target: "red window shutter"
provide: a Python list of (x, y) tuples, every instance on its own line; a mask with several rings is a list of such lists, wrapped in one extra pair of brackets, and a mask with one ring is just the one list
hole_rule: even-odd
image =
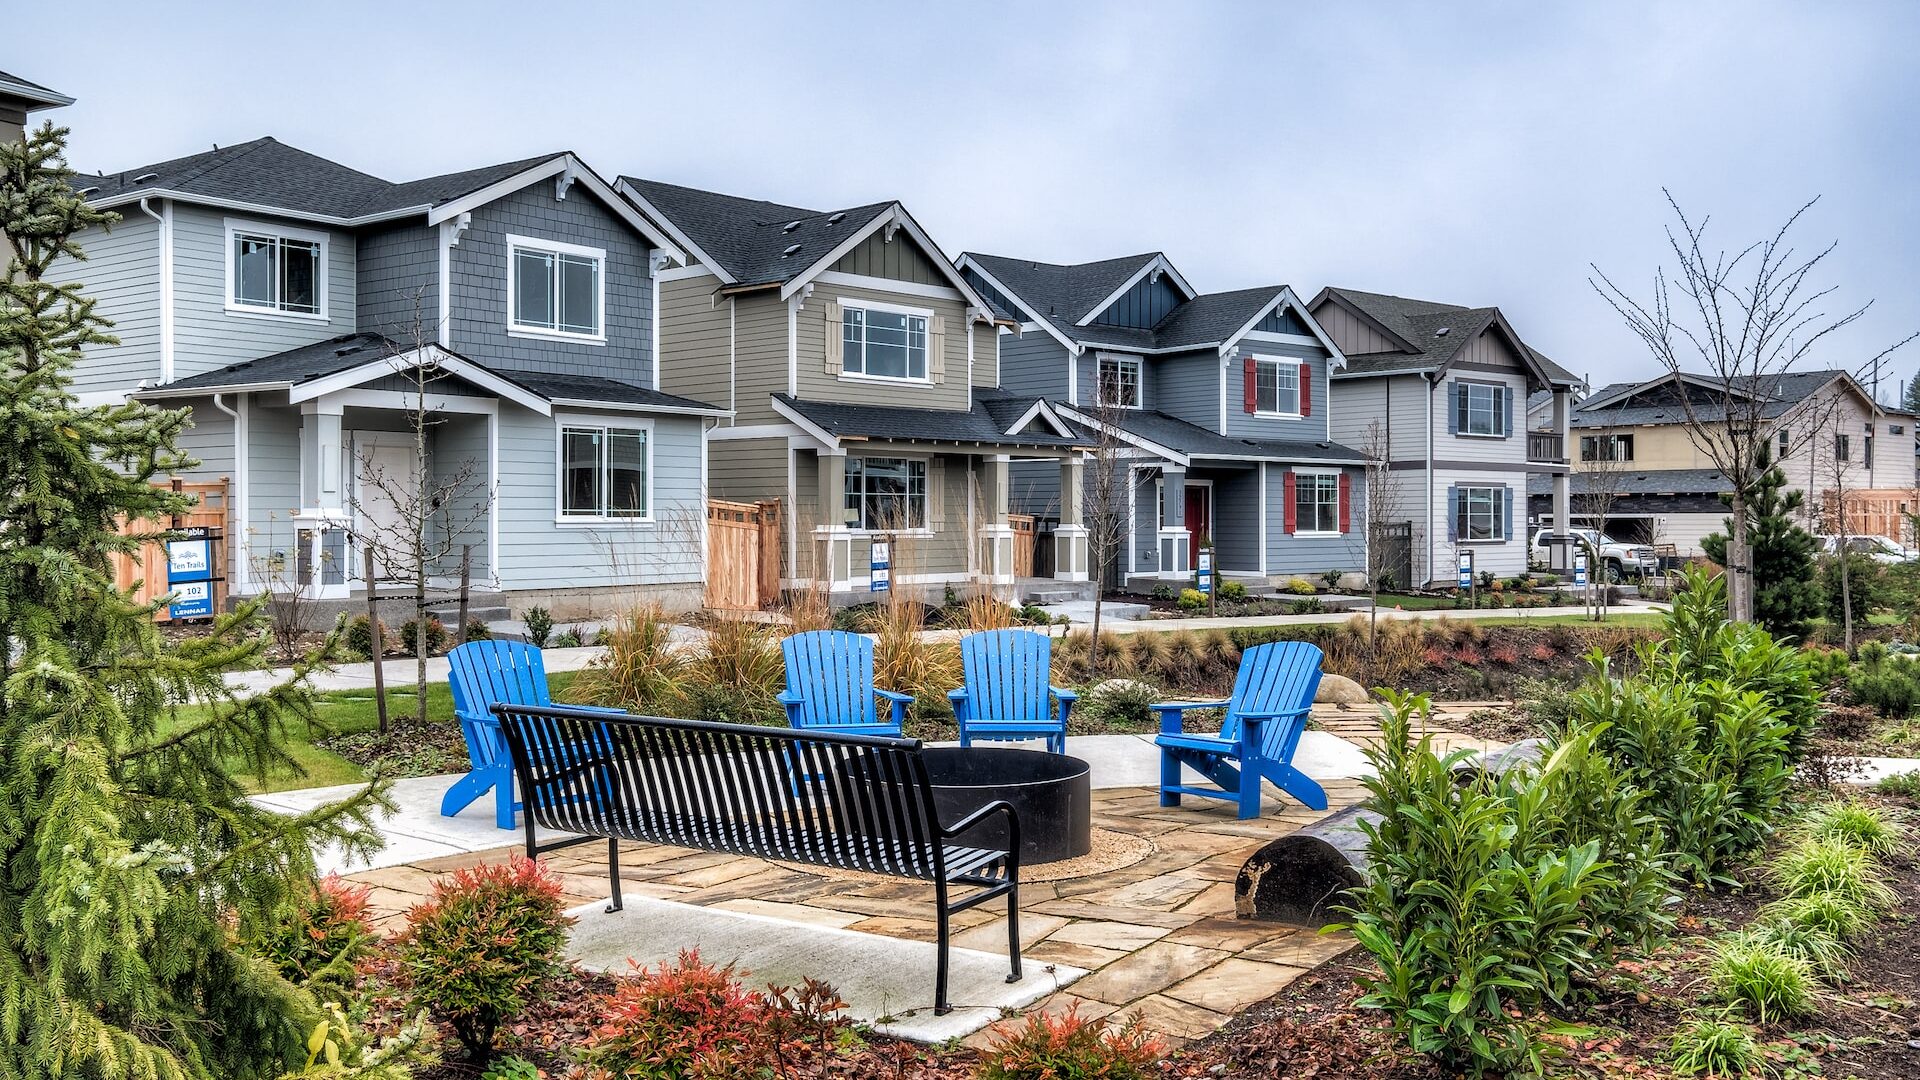
[(1312, 416), (1312, 369), (1309, 363), (1300, 363), (1298, 381), (1299, 386), (1300, 412), (1303, 417)]
[(1255, 413), (1257, 408), (1257, 398), (1256, 375), (1257, 361), (1251, 357), (1245, 357), (1243, 361), (1243, 411), (1249, 414)]
[(1289, 534), (1296, 533), (1296, 507), (1295, 503), (1296, 479), (1293, 471), (1284, 472), (1283, 493), (1284, 531)]
[(1338, 478), (1338, 513), (1339, 531), (1343, 534), (1350, 532), (1350, 510), (1351, 476), (1343, 471)]

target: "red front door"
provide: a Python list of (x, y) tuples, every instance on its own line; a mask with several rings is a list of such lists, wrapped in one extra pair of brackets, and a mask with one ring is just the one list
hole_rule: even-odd
[(1197, 567), (1203, 538), (1211, 543), (1211, 486), (1189, 484), (1185, 489), (1185, 522), (1190, 534), (1189, 567)]

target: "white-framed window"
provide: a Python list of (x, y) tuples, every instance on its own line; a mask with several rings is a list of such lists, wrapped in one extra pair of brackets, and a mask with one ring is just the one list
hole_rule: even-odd
[(226, 308), (233, 312), (322, 320), (326, 318), (328, 234), (232, 218), (226, 220)]
[(842, 373), (868, 377), (928, 381), (929, 330), (933, 312), (863, 301), (846, 301), (842, 300)]
[(845, 508), (848, 512), (848, 522), (853, 528), (871, 531), (921, 530), (927, 528), (928, 464), (924, 459), (909, 458), (863, 457), (848, 455), (845, 464)]
[(1300, 415), (1299, 361), (1273, 358), (1257, 358), (1255, 372), (1255, 410), (1257, 414), (1269, 414), (1295, 416)]
[(1506, 539), (1504, 489), (1493, 486), (1468, 486), (1458, 488), (1456, 492), (1457, 538), (1464, 541), (1500, 541)]
[(1630, 433), (1613, 433), (1613, 434), (1581, 436), (1580, 441), (1581, 461), (1607, 461), (1630, 462), (1634, 460), (1634, 435)]
[(1455, 402), (1456, 432), (1461, 435), (1503, 437), (1507, 436), (1507, 395), (1510, 389), (1504, 385), (1472, 382), (1455, 383)]
[(561, 421), (558, 430), (558, 519), (562, 521), (650, 520), (652, 508), (652, 427), (644, 422), (616, 421), (604, 422), (583, 419)]
[(1783, 428), (1778, 431), (1777, 448), (1776, 456), (1777, 460), (1783, 461), (1790, 455), (1791, 443), (1791, 433), (1789, 429)]
[(508, 331), (515, 336), (552, 337), (604, 344), (605, 250), (541, 239), (508, 235)]
[(1102, 353), (1097, 357), (1098, 381), (1098, 406), (1113, 407), (1136, 409), (1142, 407), (1142, 357)]
[(1339, 477), (1337, 473), (1318, 473), (1296, 472), (1294, 476), (1295, 504), (1295, 534), (1337, 534), (1339, 530)]

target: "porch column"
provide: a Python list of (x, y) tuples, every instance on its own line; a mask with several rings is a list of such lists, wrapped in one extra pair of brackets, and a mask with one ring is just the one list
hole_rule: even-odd
[(1185, 466), (1165, 465), (1162, 469), (1162, 499), (1161, 524), (1156, 537), (1160, 551), (1160, 578), (1184, 580), (1191, 575), (1189, 530), (1184, 519), (1186, 472)]
[[(1553, 428), (1559, 434), (1567, 471), (1555, 474), (1552, 479), (1551, 527), (1556, 536), (1568, 536), (1571, 528), (1571, 471), (1577, 456), (1570, 440), (1570, 392), (1563, 387), (1553, 391), (1551, 419)], [(1556, 574), (1571, 575), (1575, 547), (1570, 540), (1558, 540), (1549, 545), (1549, 569)]]
[(1084, 524), (1085, 463), (1083, 458), (1076, 456), (1062, 461), (1060, 465), (1060, 494), (1059, 523), (1055, 530), (1055, 579), (1084, 582), (1089, 576), (1088, 531)]
[(980, 549), (980, 575), (983, 583), (992, 586), (1011, 586), (1015, 584), (1014, 565), (1014, 534), (1008, 519), (1010, 500), (1009, 455), (991, 455), (980, 459), (980, 492), (983, 516), (978, 534)]
[(843, 448), (818, 451), (818, 501), (820, 521), (815, 527), (815, 576), (829, 592), (849, 590), (852, 586), (851, 546), (852, 534), (846, 512), (846, 454)]
[(295, 580), (314, 597), (335, 598), (347, 596), (349, 580), (358, 575), (347, 543), (352, 511), (348, 504), (349, 476), (343, 476), (342, 407), (323, 399), (303, 403), (300, 436), (300, 506), (293, 520), (297, 542)]

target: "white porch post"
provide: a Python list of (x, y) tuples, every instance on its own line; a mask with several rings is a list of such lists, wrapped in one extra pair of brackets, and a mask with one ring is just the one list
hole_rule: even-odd
[(317, 598), (341, 598), (349, 595), (349, 582), (355, 575), (346, 541), (352, 517), (347, 498), (348, 477), (343, 475), (344, 453), (341, 405), (318, 399), (303, 403), (300, 437), (301, 471), (301, 505), (293, 521), (298, 542), (296, 580)]
[[(1571, 528), (1571, 469), (1576, 458), (1570, 437), (1570, 392), (1564, 388), (1556, 388), (1553, 393), (1551, 418), (1553, 427), (1560, 437), (1563, 457), (1567, 463), (1568, 471), (1555, 474), (1552, 479), (1552, 529), (1556, 536), (1567, 537)], [(1549, 570), (1562, 575), (1571, 574), (1573, 562), (1573, 545), (1570, 540), (1558, 540), (1549, 547)]]
[(1162, 500), (1161, 523), (1157, 533), (1159, 552), (1159, 576), (1164, 579), (1184, 581), (1190, 574), (1190, 533), (1184, 520), (1186, 470), (1185, 466), (1165, 465), (1162, 469)]
[(980, 460), (981, 489), (984, 517), (978, 533), (981, 551), (980, 576), (985, 584), (1010, 586), (1015, 584), (1014, 563), (1014, 532), (1008, 520), (1010, 502), (1009, 455), (990, 455)]
[(1077, 456), (1063, 460), (1060, 465), (1060, 494), (1059, 523), (1055, 530), (1055, 580), (1086, 581), (1089, 575), (1088, 531), (1084, 524), (1085, 461)]
[(816, 577), (829, 592), (846, 591), (852, 588), (852, 531), (846, 517), (846, 453), (843, 448), (818, 450), (818, 501), (821, 522), (815, 526)]

